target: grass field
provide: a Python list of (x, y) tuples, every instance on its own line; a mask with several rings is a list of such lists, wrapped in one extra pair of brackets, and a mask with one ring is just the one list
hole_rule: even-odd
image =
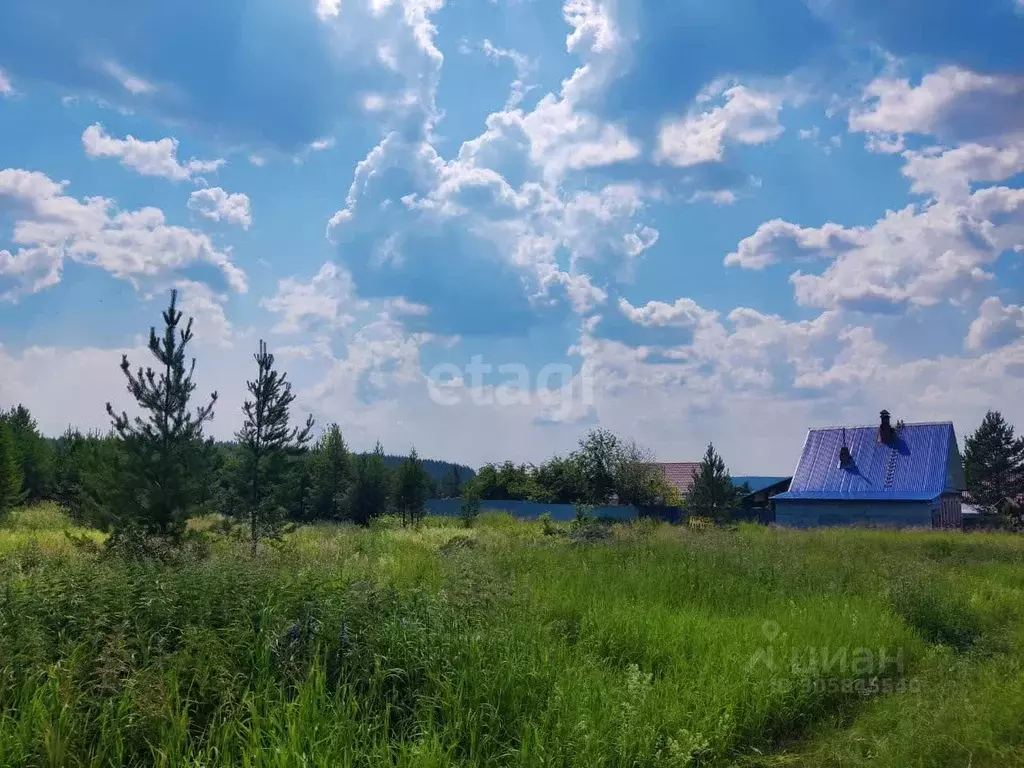
[(753, 527), (703, 532), (647, 524), (617, 527), (608, 541), (577, 541), (501, 515), (482, 515), (472, 530), (435, 520), (413, 531), (383, 523), (367, 530), (328, 525), (302, 529), (252, 561), (244, 544), (211, 533), (207, 556), (189, 555), (171, 566), (104, 559), (64, 535), (68, 523), (54, 507), (19, 511), (0, 531), (0, 766), (733, 766), (1024, 766), (1024, 540), (1013, 536), (855, 530), (790, 531)]

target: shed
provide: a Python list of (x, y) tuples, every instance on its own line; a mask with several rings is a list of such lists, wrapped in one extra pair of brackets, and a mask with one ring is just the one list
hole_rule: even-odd
[(789, 490), (773, 497), (777, 523), (794, 526), (855, 525), (960, 528), (962, 524), (961, 501), (964, 485), (963, 465), (952, 422), (934, 422), (891, 425), (889, 411), (882, 411), (879, 425), (870, 426), (837, 426), (809, 430)]

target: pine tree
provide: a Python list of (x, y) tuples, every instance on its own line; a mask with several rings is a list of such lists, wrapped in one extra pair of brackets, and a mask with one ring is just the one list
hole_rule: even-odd
[(401, 512), (403, 524), (418, 522), (424, 516), (427, 493), (427, 475), (414, 447), (408, 457), (398, 468), (395, 475), (395, 489), (394, 493), (395, 507)]
[(445, 498), (456, 498), (460, 497), (462, 488), (462, 483), (458, 465), (452, 464), (449, 471), (445, 475), (441, 484), (440, 493)]
[(1013, 426), (1007, 423), (999, 411), (988, 411), (978, 429), (965, 439), (964, 467), (967, 490), (973, 502), (985, 507), (993, 508), (1007, 498), (1015, 499), (1019, 495), (1024, 493), (1024, 437), (1015, 439)]
[(686, 498), (688, 510), (695, 515), (713, 518), (718, 521), (727, 521), (731, 516), (732, 511), (738, 504), (738, 493), (732, 482), (730, 475), (722, 458), (715, 450), (710, 442)]
[(386, 512), (389, 493), (388, 471), (385, 465), (383, 448), (378, 441), (372, 453), (359, 455), (356, 460), (349, 497), (349, 509), (351, 520), (361, 525), (366, 525), (375, 517), (382, 515)]
[(148, 347), (158, 364), (157, 369), (140, 367), (133, 375), (127, 355), (123, 356), (121, 368), (128, 382), (127, 388), (144, 415), (130, 419), (126, 413), (116, 413), (109, 401), (106, 408), (120, 442), (125, 462), (118, 498), (110, 499), (115, 534), (139, 528), (146, 534), (178, 538), (184, 530), (185, 520), (197, 498), (197, 460), (203, 436), (203, 423), (212, 419), (217, 396), (214, 391), (208, 403), (191, 412), (188, 404), (196, 388), (192, 379), (196, 360), (187, 367), (185, 350), (193, 335), (191, 317), (183, 331), (178, 328), (183, 314), (177, 308), (177, 291), (172, 291), (169, 306), (163, 313), (164, 331), (162, 338), (151, 327)]
[(310, 438), (314, 422), (310, 415), (302, 429), (290, 426), (290, 408), (295, 398), (286, 374), (279, 373), (274, 367), (275, 356), (268, 352), (264, 341), (260, 339), (258, 352), (254, 356), (258, 369), (257, 378), (246, 383), (252, 399), (245, 401), (242, 408), (245, 418), (242, 429), (236, 435), (245, 457), (244, 464), (248, 492), (247, 507), (251, 545), (251, 555), (255, 556), (259, 539), (263, 535), (274, 535), (278, 531), (284, 516), (276, 498), (267, 490), (278, 487), (287, 468), (285, 462), (289, 456), (303, 451)]
[(0, 520), (4, 519), (13, 507), (20, 503), (22, 486), (22, 481), (17, 452), (12, 429), (6, 419), (0, 419)]
[(351, 463), (349, 454), (340, 429), (337, 424), (331, 424), (315, 446), (312, 459), (314, 514), (317, 519), (340, 520), (347, 516), (348, 493), (351, 477)]
[(50, 497), (53, 471), (52, 450), (48, 442), (40, 433), (35, 420), (28, 409), (23, 404), (19, 404), (4, 415), (11, 428), (23, 482), (23, 492), (27, 501), (39, 501)]

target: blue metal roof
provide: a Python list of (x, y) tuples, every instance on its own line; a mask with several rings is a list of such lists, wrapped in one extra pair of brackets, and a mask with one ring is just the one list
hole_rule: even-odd
[(781, 482), (789, 479), (789, 476), (734, 476), (731, 478), (734, 485), (738, 487), (746, 483), (750, 488), (751, 494)]
[[(878, 427), (833, 427), (809, 430), (789, 491), (772, 498), (778, 500), (797, 499), (820, 500), (875, 500), (910, 501), (931, 500), (941, 495), (947, 485), (947, 469), (952, 454), (959, 457), (952, 422), (905, 424), (899, 429), (897, 438), (889, 444), (878, 441)], [(840, 450), (845, 441), (853, 461), (849, 467), (840, 467)]]

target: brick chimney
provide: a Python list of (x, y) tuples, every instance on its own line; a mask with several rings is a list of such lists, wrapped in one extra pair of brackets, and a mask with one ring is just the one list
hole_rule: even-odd
[(880, 424), (878, 434), (878, 441), (885, 443), (889, 443), (895, 434), (890, 422), (890, 413), (886, 410), (883, 409), (880, 413)]

